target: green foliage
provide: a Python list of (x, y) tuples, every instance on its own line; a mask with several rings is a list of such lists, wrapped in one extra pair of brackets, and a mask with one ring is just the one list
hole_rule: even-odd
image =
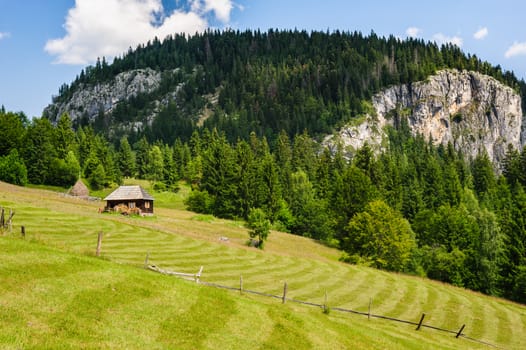
[(99, 190), (101, 189), (107, 184), (105, 180), (106, 178), (106, 173), (102, 164), (100, 162), (91, 173), (87, 176), (87, 180), (89, 184), (91, 189), (95, 190)]
[(207, 149), (203, 154), (203, 176), (200, 185), (200, 189), (207, 191), (210, 195), (214, 197), (213, 206), (213, 214), (220, 217), (233, 218), (238, 212), (239, 204), (239, 198), (237, 194), (238, 175), (239, 174), (234, 151), (228, 144), (224, 136), (219, 136), (216, 130), (214, 131)]
[(11, 149), (7, 156), (0, 156), (0, 181), (11, 183), (17, 185), (26, 185), (28, 181), (27, 174), (27, 170), (22, 159), (20, 157), (16, 149)]
[(122, 137), (120, 141), (119, 151), (117, 155), (117, 162), (119, 169), (121, 173), (124, 177), (131, 177), (135, 175), (135, 169), (136, 163), (135, 156), (128, 141), (127, 137)]
[(67, 153), (67, 154), (65, 159), (54, 158), (51, 164), (50, 174), (50, 178), (47, 182), (50, 184), (64, 187), (68, 187), (73, 185), (79, 177), (80, 173), (80, 165), (72, 150)]
[(148, 154), (148, 173), (146, 178), (155, 181), (162, 180), (164, 177), (164, 166), (163, 155), (161, 150), (159, 146), (155, 145), (151, 147), (151, 148)]
[(25, 135), (23, 158), (24, 158), (28, 173), (28, 181), (35, 184), (42, 184), (47, 183), (50, 179), (50, 172), (52, 168), (52, 164), (53, 160), (56, 156), (56, 150), (53, 143), (54, 136), (53, 133), (53, 127), (48, 119), (41, 119), (33, 119), (32, 123), (29, 126)]
[(213, 213), (214, 202), (214, 198), (208, 194), (206, 190), (201, 191), (199, 190), (193, 190), (185, 200), (184, 203), (187, 207), (187, 209), (198, 213), (202, 213), (209, 214)]
[(68, 114), (63, 114), (58, 120), (57, 124), (55, 128), (55, 147), (58, 159), (65, 159), (70, 151), (74, 151), (76, 147), (75, 142), (75, 134), (72, 128), (72, 123), (70, 118)]
[(426, 245), (419, 249), (417, 254), (420, 255), (420, 263), (429, 278), (442, 281), (447, 282), (460, 287), (464, 286), (464, 280), (463, 273), (465, 270), (466, 255), (456, 247), (452, 250), (448, 252), (443, 246), (431, 247)]
[(416, 244), (415, 237), (410, 225), (400, 214), (392, 209), (382, 201), (373, 201), (367, 205), (364, 211), (355, 215), (350, 221), (346, 229), (348, 234), (343, 240), (343, 248), (350, 254), (358, 254), (370, 261), (373, 266), (383, 269), (394, 271), (403, 271), (407, 265), (411, 257), (411, 253)]
[(20, 149), (26, 131), (24, 124), (28, 122), (23, 114), (17, 114), (10, 112), (6, 113), (5, 110), (0, 110), (0, 156), (7, 156), (12, 149)]
[(262, 209), (258, 208), (252, 208), (249, 212), (247, 221), (247, 225), (250, 230), (249, 235), (251, 239), (257, 238), (256, 247), (260, 249), (264, 249), (264, 244), (270, 232), (271, 225), (265, 213)]

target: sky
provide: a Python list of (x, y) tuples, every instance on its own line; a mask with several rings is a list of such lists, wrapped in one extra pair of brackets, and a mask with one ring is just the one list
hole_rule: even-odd
[(162, 40), (168, 34), (185, 32), (191, 34), (211, 28), (216, 29), (252, 30), (287, 29), (333, 31), (359, 31), (367, 35), (373, 31), (380, 36), (393, 35), (400, 38), (415, 37), (440, 44), (448, 42), (456, 44), (465, 52), (515, 73), (518, 78), (526, 79), (526, 26), (524, 22), (526, 11), (526, 0), (449, 0), (433, 1), (411, 0), (323, 0), (103, 0), (0, 0), (0, 102), (8, 111), (23, 112), (29, 117), (40, 117), (44, 108), (58, 92), (60, 85), (71, 83), (83, 68), (96, 62), (97, 58), (105, 57), (108, 62), (132, 48), (156, 36)]

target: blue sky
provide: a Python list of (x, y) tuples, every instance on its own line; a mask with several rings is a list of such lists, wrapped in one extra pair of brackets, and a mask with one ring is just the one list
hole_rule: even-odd
[(70, 83), (85, 65), (94, 63), (97, 57), (105, 56), (109, 62), (117, 55), (155, 36), (162, 38), (168, 33), (181, 32), (194, 33), (208, 28), (259, 29), (288, 29), (360, 31), (366, 35), (372, 31), (381, 36), (395, 35), (401, 38), (412, 36), (441, 43), (452, 42), (460, 46), (463, 51), (512, 71), (520, 78), (526, 78), (526, 27), (523, 23), (526, 12), (526, 2), (520, 0), (480, 1), (454, 0), (429, 1), (405, 0), (369, 0), (365, 1), (337, 0), (313, 1), (303, 0), (69, 0), (0, 0), (0, 105), (11, 111), (23, 111), (30, 117), (39, 116), (63, 83)]

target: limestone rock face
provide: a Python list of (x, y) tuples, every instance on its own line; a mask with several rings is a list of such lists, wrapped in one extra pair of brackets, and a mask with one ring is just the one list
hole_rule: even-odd
[(351, 151), (360, 147), (367, 141), (373, 148), (380, 149), (385, 138), (385, 126), (399, 122), (402, 118), (406, 118), (413, 134), (422, 134), (427, 140), (431, 139), (435, 145), (452, 143), (457, 150), (461, 149), (466, 157), (474, 157), (481, 151), (485, 150), (490, 158), (497, 164), (503, 159), (509, 143), (516, 149), (523, 147), (526, 137), (520, 95), (510, 88), (488, 76), (470, 71), (443, 70), (425, 81), (390, 87), (372, 97), (372, 103), (375, 112), (366, 116), (363, 122), (342, 128), (338, 134), (327, 137), (324, 142), (330, 145), (340, 140), (344, 146), (350, 146)]
[(119, 74), (109, 82), (87, 86), (77, 89), (71, 98), (65, 103), (52, 104), (45, 108), (44, 115), (48, 116), (51, 121), (56, 121), (62, 114), (67, 113), (73, 121), (86, 115), (91, 122), (101, 111), (105, 114), (109, 113), (120, 102), (125, 101), (132, 97), (136, 96), (140, 93), (149, 93), (159, 88), (161, 80), (161, 73), (157, 71), (147, 68), (128, 71)]

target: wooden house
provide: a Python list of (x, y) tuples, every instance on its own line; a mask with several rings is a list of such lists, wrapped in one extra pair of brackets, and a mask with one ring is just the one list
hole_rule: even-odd
[(154, 208), (153, 202), (154, 198), (149, 194), (140, 186), (134, 185), (136, 186), (121, 186), (114, 191), (105, 198), (103, 199), (107, 202), (105, 210), (110, 211), (119, 211), (127, 214), (134, 213), (142, 215), (152, 215)]

